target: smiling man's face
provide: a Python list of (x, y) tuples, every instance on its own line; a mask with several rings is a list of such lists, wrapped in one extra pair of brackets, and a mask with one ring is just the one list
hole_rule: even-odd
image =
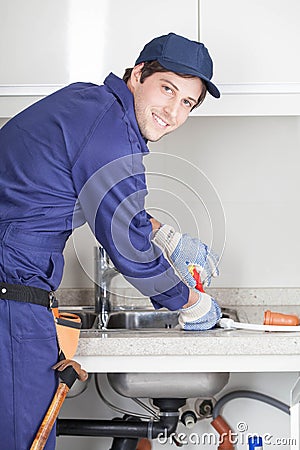
[(128, 85), (134, 97), (135, 112), (137, 121), (142, 135), (146, 139), (153, 142), (157, 141), (167, 134), (173, 131), (185, 122), (192, 108), (197, 104), (203, 88), (202, 82), (198, 77), (184, 78), (172, 72), (157, 72), (149, 76), (141, 84), (140, 80), (142, 64), (133, 68), (131, 76)]

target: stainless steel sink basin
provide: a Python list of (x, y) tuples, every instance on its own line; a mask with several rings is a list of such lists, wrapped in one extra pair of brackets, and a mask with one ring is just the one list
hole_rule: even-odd
[(178, 312), (161, 309), (159, 310), (128, 310), (112, 312), (109, 316), (108, 321), (106, 327), (108, 329), (127, 329), (131, 330), (152, 329), (161, 329), (165, 330), (174, 328), (178, 323)]
[[(178, 311), (171, 311), (164, 309), (158, 310), (128, 310), (112, 312), (109, 317), (106, 327), (108, 329), (118, 329), (141, 330), (145, 329), (162, 330), (167, 330), (174, 329), (178, 324)], [(238, 321), (238, 316), (236, 311), (228, 308), (222, 308), (222, 316), (225, 317), (231, 318), (235, 321)]]
[(107, 378), (112, 388), (118, 393), (123, 396), (133, 398), (182, 398), (209, 397), (213, 396), (222, 390), (228, 382), (229, 378), (229, 373), (222, 372), (218, 373), (213, 372), (195, 373), (108, 373)]
[[(153, 310), (151, 309), (143, 309), (139, 310), (121, 310), (110, 313), (106, 327), (107, 330), (124, 330), (151, 331), (155, 332), (160, 331), (174, 330), (178, 323), (178, 311), (170, 311), (166, 309)], [(62, 308), (63, 310), (77, 314), (81, 318), (82, 326), (82, 330), (95, 329), (100, 328), (99, 323), (99, 318), (93, 309), (87, 308)], [(239, 321), (238, 315), (236, 311), (228, 308), (222, 308), (222, 316), (225, 317), (231, 318), (235, 321)]]
[[(229, 373), (225, 372), (181, 373), (174, 372), (170, 373), (107, 373), (108, 380), (112, 388), (118, 393), (123, 396), (133, 398), (139, 397), (144, 398), (180, 398), (209, 397), (213, 396), (222, 390), (228, 382), (229, 378)], [(107, 329), (115, 330), (120, 329), (124, 330), (155, 331), (167, 332), (175, 328), (178, 323), (178, 312), (161, 309), (159, 310), (150, 310), (118, 311), (110, 314), (107, 325)], [(222, 313), (224, 317), (228, 317), (238, 320), (237, 311), (226, 308), (223, 308)]]

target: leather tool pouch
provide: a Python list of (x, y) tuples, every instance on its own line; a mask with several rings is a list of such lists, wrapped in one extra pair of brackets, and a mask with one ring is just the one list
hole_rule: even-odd
[(59, 312), (58, 308), (53, 308), (52, 311), (56, 327), (58, 343), (61, 351), (66, 359), (73, 359), (77, 349), (79, 338), (81, 326), (81, 320), (79, 316), (75, 314), (71, 313), (63, 312)]

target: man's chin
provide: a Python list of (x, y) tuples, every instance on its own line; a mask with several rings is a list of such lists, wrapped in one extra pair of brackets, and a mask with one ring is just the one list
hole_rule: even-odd
[(156, 142), (160, 140), (165, 136), (170, 133), (171, 133), (172, 130), (171, 130), (167, 132), (165, 132), (162, 134), (158, 136), (148, 135), (148, 137), (146, 136), (144, 136), (145, 139), (150, 142)]
[(165, 134), (161, 136), (156, 138), (148, 138), (147, 141), (152, 142), (157, 142), (162, 139), (165, 135)]

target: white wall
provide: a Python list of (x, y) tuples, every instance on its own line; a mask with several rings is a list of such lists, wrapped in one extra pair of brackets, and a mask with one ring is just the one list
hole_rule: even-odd
[[(174, 224), (182, 231), (197, 235), (209, 243), (221, 254), (225, 237), (226, 242), (220, 265), (221, 275), (212, 285), (218, 287), (300, 287), (300, 276), (298, 267), (300, 216), (298, 205), (300, 188), (299, 168), (300, 164), (300, 121), (298, 117), (191, 117), (183, 127), (159, 142), (151, 145), (151, 154), (144, 159), (148, 170), (162, 175), (149, 174), (149, 196), (147, 203), (152, 212), (162, 220)], [(66, 267), (62, 287), (86, 287), (91, 285), (91, 281), (80, 268), (70, 240), (66, 250)], [(92, 274), (92, 247), (95, 243), (82, 229), (74, 235), (79, 258)], [(162, 151), (170, 156), (161, 157)]]
[[(186, 126), (160, 144), (166, 152), (184, 156), (203, 170), (215, 187), (221, 199), (226, 217), (226, 245), (221, 265), (222, 275), (218, 281), (220, 286), (299, 286), (300, 279), (298, 267), (298, 258), (300, 247), (298, 236), (300, 221), (298, 206), (298, 196), (300, 185), (298, 173), (300, 158), (299, 148), (300, 138), (299, 117), (244, 117), (242, 118), (191, 118)], [(222, 223), (213, 223), (214, 229), (218, 235)], [(182, 215), (183, 228), (189, 229), (189, 224)]]

